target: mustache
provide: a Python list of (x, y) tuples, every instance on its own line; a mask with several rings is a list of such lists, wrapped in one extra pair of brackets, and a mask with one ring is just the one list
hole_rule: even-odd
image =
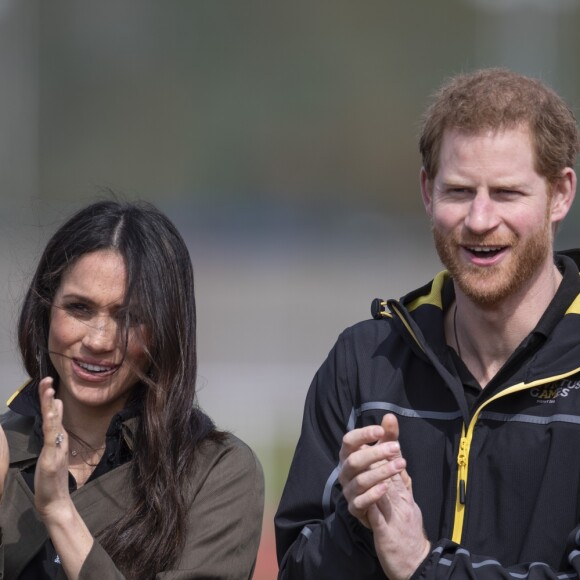
[(475, 234), (463, 235), (459, 233), (453, 233), (448, 238), (451, 242), (459, 246), (502, 247), (517, 245), (518, 237), (514, 234), (505, 234), (500, 236), (496, 234), (487, 235), (485, 234), (479, 235)]

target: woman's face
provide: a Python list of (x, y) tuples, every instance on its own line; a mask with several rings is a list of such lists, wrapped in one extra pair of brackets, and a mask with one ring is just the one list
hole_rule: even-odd
[(145, 329), (137, 323), (125, 330), (123, 322), (127, 319), (123, 307), (126, 289), (126, 268), (122, 256), (114, 250), (99, 250), (82, 256), (65, 272), (54, 298), (51, 309), (48, 344), (51, 360), (59, 376), (58, 397), (64, 401), (65, 417), (71, 413), (98, 411), (104, 415), (111, 416), (123, 408), (138, 379), (138, 372), (143, 373), (147, 364), (144, 345)]

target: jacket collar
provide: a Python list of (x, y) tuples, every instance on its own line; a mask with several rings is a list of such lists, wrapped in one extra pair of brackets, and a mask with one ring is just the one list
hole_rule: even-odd
[[(514, 367), (520, 371), (517, 377), (510, 375), (510, 380), (530, 382), (539, 376), (556, 376), (564, 372), (572, 372), (579, 368), (580, 344), (578, 340), (578, 316), (580, 312), (580, 280), (578, 264), (580, 251), (555, 254), (555, 262), (563, 274), (563, 278), (554, 297), (535, 328), (512, 355), (504, 367), (512, 360), (543, 347), (526, 365)], [(453, 284), (448, 272), (444, 271), (437, 275), (431, 283), (405, 296), (400, 302), (393, 300), (387, 301), (395, 329), (419, 358), (432, 364), (454, 394), (466, 420), (469, 416), (461, 382), (447, 366), (448, 352), (443, 331), (443, 316), (446, 306), (454, 300)], [(491, 393), (494, 389), (486, 388), (486, 392)]]

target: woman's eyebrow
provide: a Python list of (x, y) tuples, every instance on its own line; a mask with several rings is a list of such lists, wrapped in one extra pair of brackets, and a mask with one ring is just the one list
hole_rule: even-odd
[(79, 300), (90, 304), (94, 304), (94, 303), (90, 298), (85, 295), (81, 293), (75, 292), (68, 292), (70, 293), (62, 294), (60, 297), (65, 300)]
[(119, 309), (124, 307), (121, 303), (111, 302), (107, 304), (101, 305), (97, 303), (89, 297), (81, 293), (75, 292), (69, 292), (71, 293), (62, 294), (59, 300), (66, 301), (77, 300), (84, 303), (88, 306), (96, 308), (101, 308), (114, 307), (115, 309)]

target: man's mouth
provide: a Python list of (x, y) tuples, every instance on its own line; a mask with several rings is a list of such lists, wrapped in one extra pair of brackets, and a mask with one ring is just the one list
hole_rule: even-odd
[(491, 258), (495, 256), (505, 249), (508, 246), (463, 246), (466, 251), (470, 252), (474, 256), (480, 258)]

